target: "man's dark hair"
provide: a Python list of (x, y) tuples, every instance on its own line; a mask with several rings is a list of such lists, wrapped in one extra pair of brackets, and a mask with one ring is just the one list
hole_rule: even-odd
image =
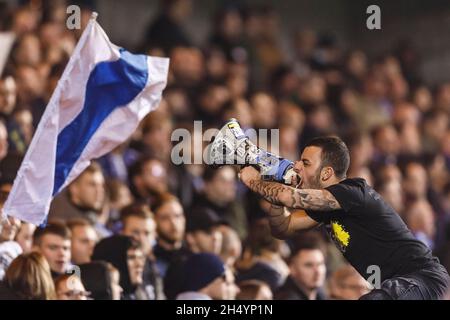
[(151, 210), (155, 216), (158, 213), (159, 209), (167, 203), (172, 202), (177, 202), (181, 204), (179, 199), (174, 195), (167, 192), (165, 193), (163, 193), (157, 196), (155, 200), (151, 205)]
[(148, 205), (144, 203), (134, 203), (123, 208), (120, 213), (120, 219), (123, 225), (125, 225), (127, 221), (127, 219), (131, 217), (135, 217), (143, 219), (153, 219), (153, 214)]
[(90, 227), (94, 227), (92, 223), (88, 220), (85, 218), (80, 218), (76, 217), (78, 218), (71, 218), (71, 219), (67, 221), (67, 226), (71, 231), (71, 232), (77, 227), (86, 227), (86, 226)]
[(323, 245), (318, 241), (309, 241), (307, 242), (296, 246), (292, 252), (291, 255), (290, 260), (289, 258), (288, 263), (292, 263), (297, 256), (303, 251), (306, 251), (317, 250), (321, 251), (325, 258), (325, 254)]
[(218, 173), (220, 168), (217, 169), (209, 166), (206, 166), (204, 171), (203, 174), (203, 178), (204, 182), (209, 182), (213, 180)]
[(51, 234), (59, 236), (65, 240), (70, 240), (71, 238), (71, 232), (67, 225), (61, 222), (57, 221), (52, 221), (54, 222), (49, 222), (44, 228), (38, 227), (35, 231), (33, 235), (33, 244), (36, 245), (40, 245), (41, 241), (44, 235)]
[(306, 144), (305, 148), (313, 146), (321, 148), (322, 153), (321, 156), (321, 168), (328, 166), (333, 168), (334, 172), (338, 178), (345, 178), (348, 169), (350, 164), (350, 158), (349, 151), (346, 145), (339, 137), (333, 136), (328, 136), (322, 137), (315, 138)]
[(161, 161), (151, 156), (146, 155), (141, 157), (138, 160), (130, 166), (128, 171), (129, 181), (132, 186), (133, 184), (133, 178), (142, 174), (145, 166), (148, 162), (152, 161), (156, 161), (161, 163)]
[(212, 167), (210, 166), (206, 166), (202, 177), (203, 177), (204, 182), (208, 183), (215, 179), (216, 176), (220, 173), (222, 169), (223, 169), (228, 167), (233, 168), (229, 166), (224, 166), (217, 168)]
[(74, 181), (75, 183), (80, 180), (82, 176), (89, 173), (90, 174), (99, 173), (103, 174), (102, 168), (101, 167), (99, 163), (95, 162), (91, 162), (91, 164), (77, 177)]

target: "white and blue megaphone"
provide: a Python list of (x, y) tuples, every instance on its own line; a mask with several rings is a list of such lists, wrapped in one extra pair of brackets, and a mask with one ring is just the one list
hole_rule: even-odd
[(244, 133), (236, 119), (229, 119), (219, 131), (212, 142), (208, 147), (207, 156), (208, 154), (207, 164), (217, 167), (225, 165), (239, 165), (242, 167), (252, 165), (260, 171), (261, 175), (264, 180), (269, 180), (291, 185), (294, 177), (299, 184), (300, 179), (293, 169), (293, 162), (268, 152), (256, 146)]

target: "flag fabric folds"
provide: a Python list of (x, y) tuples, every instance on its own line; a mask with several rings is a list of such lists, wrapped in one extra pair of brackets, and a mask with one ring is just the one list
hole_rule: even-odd
[(38, 225), (46, 220), (52, 198), (78, 176), (89, 165), (91, 160), (102, 156), (126, 140), (136, 129), (140, 121), (151, 111), (157, 108), (167, 81), (169, 59), (133, 54), (112, 44), (96, 20), (96, 13), (84, 31), (64, 72), (49, 102), (20, 168), (12, 189), (2, 211), (3, 217), (10, 216)]

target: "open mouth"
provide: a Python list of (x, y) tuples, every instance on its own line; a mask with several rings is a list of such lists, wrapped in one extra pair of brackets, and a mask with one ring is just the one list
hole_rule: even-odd
[(65, 269), (66, 263), (65, 261), (56, 261), (56, 267), (57, 265), (58, 269), (62, 270)]
[(296, 188), (300, 189), (300, 187), (301, 189), (303, 185), (303, 181), (299, 175), (297, 175), (297, 181), (299, 181), (296, 186)]

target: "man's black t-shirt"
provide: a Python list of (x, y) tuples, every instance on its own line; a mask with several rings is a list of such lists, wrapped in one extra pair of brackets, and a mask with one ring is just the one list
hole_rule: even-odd
[(316, 221), (324, 224), (327, 232), (345, 257), (365, 279), (373, 275), (373, 266), (379, 266), (381, 274), (381, 281), (396, 276), (404, 275), (422, 269), (428, 265), (436, 263), (437, 259), (432, 256), (431, 252), (423, 243), (416, 239), (396, 212), (382, 199), (380, 195), (367, 185), (364, 179), (356, 178), (343, 180), (338, 184), (333, 185), (326, 188), (338, 201), (342, 209), (331, 211), (318, 211), (306, 210), (307, 214)]

